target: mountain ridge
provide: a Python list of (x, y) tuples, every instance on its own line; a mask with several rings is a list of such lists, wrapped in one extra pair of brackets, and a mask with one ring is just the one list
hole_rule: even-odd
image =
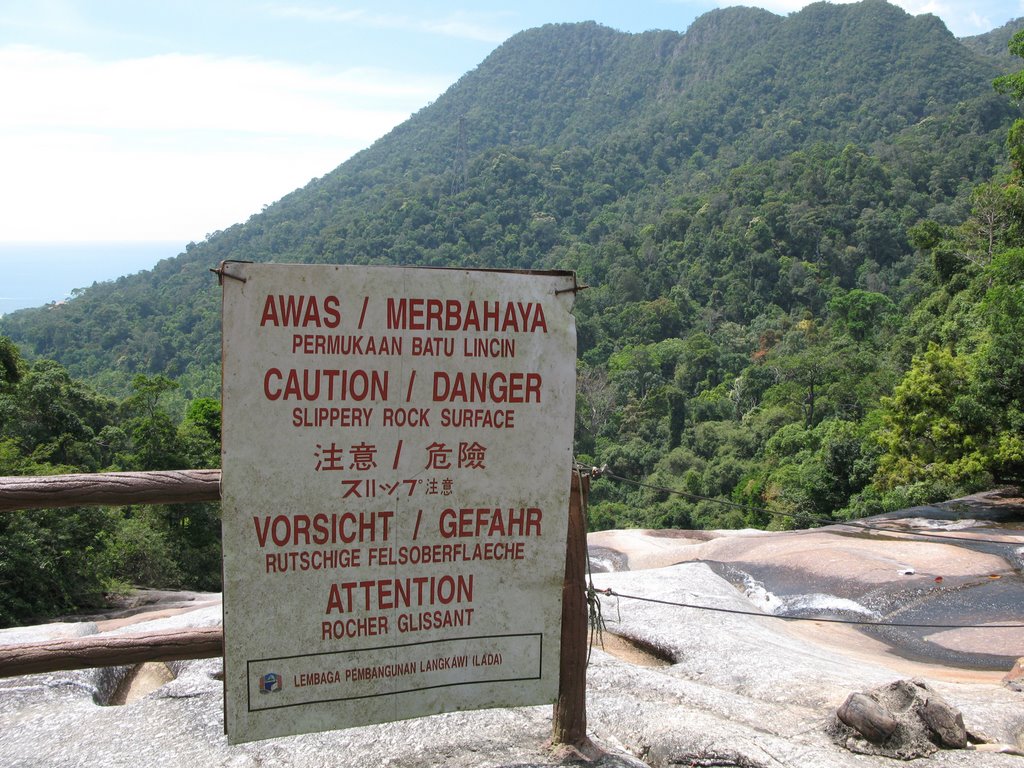
[[(760, 9), (730, 8), (704, 13), (683, 33), (662, 30), (628, 35), (591, 22), (545, 26), (513, 35), (431, 104), (338, 167), (257, 213), (145, 272), (89, 288), (64, 306), (17, 312), (0, 319), (0, 329), (31, 354), (54, 358), (105, 389), (123, 392), (135, 372), (183, 377), (194, 395), (216, 391), (219, 325), (218, 296), (207, 270), (223, 259), (512, 267), (556, 266), (575, 242), (601, 237), (593, 225), (607, 219), (654, 221), (658, 196), (705, 194), (745, 162), (781, 157), (824, 142), (839, 147), (852, 142), (868, 150), (899, 137), (923, 144), (938, 132), (949, 145), (979, 129), (984, 138), (970, 174), (977, 180), (991, 171), (1012, 110), (991, 93), (990, 81), (1001, 69), (991, 58), (960, 43), (935, 16), (913, 16), (881, 0), (848, 5), (814, 4), (784, 18)], [(498, 204), (509, 210), (502, 220), (484, 225), (486, 210)]]

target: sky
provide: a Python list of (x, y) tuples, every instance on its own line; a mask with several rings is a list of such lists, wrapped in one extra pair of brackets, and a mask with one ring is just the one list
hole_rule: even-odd
[[(288, 193), (331, 170), (431, 102), (514, 33), (546, 23), (593, 20), (628, 33), (662, 28), (684, 31), (697, 16), (721, 4), (705, 0), (502, 0), (498, 2), (353, 0), (0, 0), (0, 243), (144, 241), (186, 244), (245, 220)], [(1024, 0), (897, 0), (909, 13), (936, 13), (957, 36), (980, 34), (1024, 14)], [(755, 4), (784, 15), (806, 4), (798, 0), (769, 0)]]

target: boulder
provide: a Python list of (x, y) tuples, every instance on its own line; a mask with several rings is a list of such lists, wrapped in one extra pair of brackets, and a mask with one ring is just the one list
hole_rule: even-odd
[(906, 760), (929, 756), (941, 748), (950, 749), (965, 749), (968, 745), (967, 732), (961, 712), (951, 705), (923, 679), (895, 681), (865, 693), (852, 693), (837, 711), (834, 732), (837, 741), (856, 753), (878, 755)]
[(837, 716), (843, 723), (857, 731), (866, 739), (873, 744), (882, 744), (893, 735), (899, 724), (890, 711), (874, 699), (862, 693), (852, 693), (837, 711)]

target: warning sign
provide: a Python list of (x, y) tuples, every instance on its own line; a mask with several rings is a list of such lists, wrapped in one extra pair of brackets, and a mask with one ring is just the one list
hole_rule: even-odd
[(223, 444), (222, 467), (226, 723), (229, 741), (236, 742), (416, 717), (456, 710), (549, 703), (557, 697), (559, 641), (575, 395), (574, 274), (228, 263), (223, 266)]

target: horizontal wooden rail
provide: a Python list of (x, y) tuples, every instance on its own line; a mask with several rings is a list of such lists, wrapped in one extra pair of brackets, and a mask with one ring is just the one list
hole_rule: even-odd
[(139, 664), (144, 662), (210, 658), (223, 656), (223, 633), (221, 627), (213, 627), (131, 634), (99, 634), (76, 638), (33, 643), (0, 645), (0, 678), (56, 671)]
[[(220, 469), (161, 471), (0, 477), (0, 512), (78, 506), (193, 503), (220, 501)], [(210, 628), (116, 635), (99, 634), (77, 638), (31, 643), (0, 645), (0, 678), (45, 672), (134, 664), (151, 661), (166, 661), (217, 657), (223, 654), (223, 628)]]
[(76, 506), (190, 503), (220, 501), (220, 469), (199, 469), (144, 472), (122, 472), (20, 477), (0, 477), (0, 512)]

